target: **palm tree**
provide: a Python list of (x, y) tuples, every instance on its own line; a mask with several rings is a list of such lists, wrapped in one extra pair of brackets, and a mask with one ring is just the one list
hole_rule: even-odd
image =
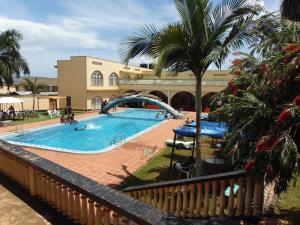
[(155, 74), (159, 76), (164, 68), (175, 73), (188, 70), (192, 71), (196, 78), (196, 93), (195, 97), (196, 119), (196, 176), (201, 175), (201, 150), (200, 146), (201, 116), (201, 92), (202, 76), (213, 62), (219, 69), (224, 60), (229, 53), (231, 49), (238, 49), (246, 42), (250, 43), (251, 39), (247, 32), (253, 24), (253, 18), (260, 7), (247, 0), (223, 0), (217, 5), (211, 0), (174, 0), (181, 21), (169, 24), (158, 30), (153, 25), (144, 27), (137, 32), (136, 36), (129, 38), (121, 43), (120, 51), (120, 55), (124, 63), (128, 63), (130, 59), (140, 56), (147, 56), (155, 60)]
[(7, 30), (7, 31), (0, 33), (0, 86), (3, 86), (3, 81), (6, 81), (5, 82), (8, 87), (9, 88), (13, 83), (13, 75), (16, 75), (18, 78), (22, 72), (25, 74), (29, 74), (30, 72), (28, 65), (26, 61), (23, 57), (20, 52), (20, 46), (19, 42), (22, 40), (22, 36), (18, 31), (14, 30)]
[(299, 0), (283, 0), (281, 7), (281, 13), (282, 17), (293, 21), (296, 21), (300, 22), (300, 7)]
[(23, 86), (25, 90), (30, 91), (32, 92), (33, 98), (33, 112), (35, 109), (35, 98), (37, 94), (41, 91), (45, 89), (45, 85), (43, 84), (37, 84), (37, 78), (33, 79), (35, 80), (33, 81), (29, 78), (26, 77), (24, 80), (24, 82), (20, 85)]

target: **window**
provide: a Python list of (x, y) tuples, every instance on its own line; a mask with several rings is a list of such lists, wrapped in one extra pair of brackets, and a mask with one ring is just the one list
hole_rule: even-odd
[(116, 86), (117, 84), (118, 79), (118, 75), (116, 73), (112, 73), (109, 78), (109, 85), (112, 86)]
[(98, 96), (93, 98), (92, 99), (91, 106), (92, 110), (100, 109), (101, 108), (102, 98)]
[(91, 85), (94, 86), (103, 86), (103, 75), (100, 73), (102, 72), (96, 71), (91, 75)]

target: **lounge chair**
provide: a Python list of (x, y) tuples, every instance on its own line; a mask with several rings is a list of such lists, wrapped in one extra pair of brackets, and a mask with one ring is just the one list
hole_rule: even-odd
[[(181, 149), (192, 149), (193, 145), (193, 141), (184, 141), (176, 140), (175, 145), (176, 148)], [(169, 146), (173, 146), (174, 140), (170, 139), (169, 139), (165, 141), (165, 145)]]
[(52, 118), (54, 114), (53, 111), (49, 110), (47, 110), (48, 115), (51, 119)]
[(4, 121), (0, 121), (0, 126), (3, 126), (1, 127), (6, 126), (7, 126), (12, 124), (12, 120), (6, 120)]
[(143, 152), (140, 159), (142, 159), (144, 157), (150, 157), (150, 158), (154, 155), (155, 151), (157, 148), (157, 146), (152, 147), (143, 149)]
[(190, 156), (189, 159), (189, 161), (185, 163), (175, 163), (175, 166), (178, 173), (178, 178), (181, 178), (181, 174), (183, 174), (187, 177), (184, 178), (191, 178), (192, 176), (192, 172), (195, 162), (195, 161), (194, 157)]
[(60, 111), (58, 110), (53, 110), (53, 115), (57, 117), (61, 116), (60, 115)]

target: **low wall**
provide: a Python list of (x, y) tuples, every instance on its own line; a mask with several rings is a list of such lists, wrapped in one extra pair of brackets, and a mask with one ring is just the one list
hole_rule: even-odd
[(178, 224), (174, 219), (170, 218), (163, 212), (149, 205), (134, 199), (127, 195), (103, 185), (100, 184), (95, 181), (81, 175), (18, 147), (0, 140), (0, 173), (10, 178), (25, 189), (29, 191), (30, 195), (37, 197), (73, 221), (77, 224), (103, 224), (107, 225), (112, 224), (116, 225), (121, 224), (139, 224), (148, 225), (155, 224), (159, 225), (174, 224)]

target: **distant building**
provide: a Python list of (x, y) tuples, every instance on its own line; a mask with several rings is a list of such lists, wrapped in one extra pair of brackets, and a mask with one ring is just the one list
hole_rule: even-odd
[[(57, 78), (41, 77), (37, 77), (37, 84), (41, 84), (45, 85), (45, 89), (42, 91), (47, 92), (56, 92), (58, 91)], [(14, 86), (16, 87), (16, 91), (26, 91), (22, 85), (21, 85), (24, 81), (24, 77), (19, 78), (21, 79), (14, 79)], [(32, 76), (33, 77), (27, 77), (30, 79), (33, 81), (34, 81), (36, 77)]]
[[(41, 110), (56, 109), (60, 107), (64, 108), (65, 100), (63, 97), (58, 96), (57, 78), (37, 77), (37, 84), (42, 84), (46, 87), (35, 97), (36, 101), (35, 110)], [(7, 96), (13, 96), (24, 101), (23, 104), (23, 108), (26, 110), (32, 110), (33, 101), (32, 100), (33, 97), (31, 92), (24, 89), (25, 88), (21, 85), (24, 81), (24, 77), (19, 78), (14, 78), (14, 83), (8, 90), (8, 88), (4, 81), (3, 87), (0, 87), (0, 95)], [(28, 77), (30, 79), (34, 81), (35, 77)], [(22, 110), (16, 104), (17, 110)]]
[[(143, 64), (139, 67), (133, 66), (127, 66), (123, 64), (102, 59), (85, 56), (73, 56), (68, 60), (57, 60), (57, 67), (58, 96), (71, 96), (73, 108), (85, 110), (93, 110), (100, 109), (102, 100), (108, 100), (123, 93), (138, 92), (155, 95), (175, 108), (182, 108), (185, 110), (194, 110), (195, 83), (196, 84), (194, 75), (189, 71), (180, 73), (176, 76), (170, 72), (163, 72), (160, 78), (155, 76), (151, 65)], [(232, 78), (228, 71), (216, 70), (210, 70), (204, 75), (203, 82), (203, 98), (202, 103), (206, 103), (203, 107), (207, 107), (207, 99), (213, 93), (221, 91), (227, 86), (227, 82)]]

